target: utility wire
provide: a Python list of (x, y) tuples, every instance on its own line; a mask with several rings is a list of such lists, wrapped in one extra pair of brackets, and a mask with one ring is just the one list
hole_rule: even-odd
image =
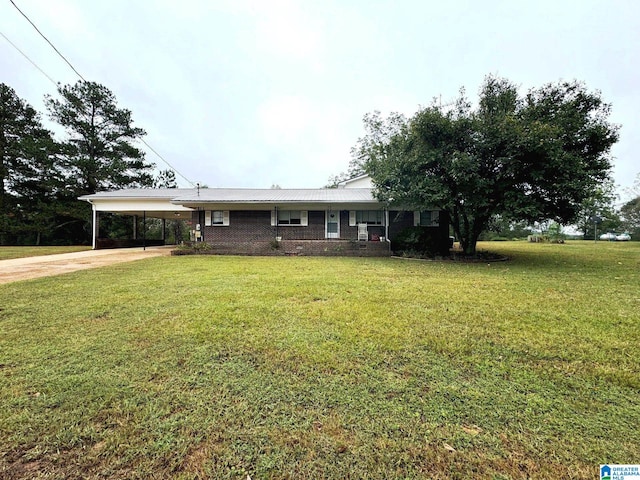
[(9, 0), (16, 9), (33, 27), (39, 34), (54, 50), (68, 65), (81, 79), (86, 82), (86, 80), (73, 66), (66, 58), (49, 40), (38, 28), (22, 10), (17, 6), (13, 0)]
[(174, 171), (182, 178), (187, 182), (195, 188), (195, 184), (187, 178), (174, 167), (161, 155), (150, 145), (141, 137), (140, 136), (140, 141), (145, 145), (157, 156), (167, 165)]
[(58, 88), (58, 84), (42, 69), (7, 37), (4, 33), (0, 32), (0, 35), (12, 46), (27, 60), (37, 69), (53, 84)]
[[(36, 26), (22, 10), (15, 4), (13, 0), (9, 0), (16, 9), (33, 27), (40, 35), (68, 65), (76, 74), (81, 79), (86, 82), (87, 81), (74, 67), (67, 59)], [(149, 144), (141, 137), (138, 139), (145, 145), (159, 158), (190, 185), (195, 187), (195, 184), (186, 177), (172, 165)], [(0, 31), (0, 34), (21, 54), (36, 68), (57, 87), (60, 85), (52, 79), (52, 78), (11, 41)]]

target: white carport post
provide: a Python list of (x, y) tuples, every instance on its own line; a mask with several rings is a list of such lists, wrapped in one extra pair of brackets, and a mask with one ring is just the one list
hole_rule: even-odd
[(97, 245), (97, 239), (99, 226), (98, 223), (99, 222), (98, 213), (96, 207), (96, 205), (92, 203), (92, 249), (96, 251)]
[(389, 238), (389, 212), (388, 208), (384, 208), (384, 213), (385, 233), (385, 239), (388, 243), (390, 241)]

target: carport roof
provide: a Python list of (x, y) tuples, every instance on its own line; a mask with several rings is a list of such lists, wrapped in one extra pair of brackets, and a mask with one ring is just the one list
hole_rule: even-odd
[(80, 200), (91, 201), (91, 200), (110, 199), (116, 200), (117, 199), (171, 199), (182, 194), (196, 193), (196, 189), (188, 188), (189, 189), (167, 188), (154, 189), (150, 188), (140, 188), (136, 189), (126, 189), (110, 191), (104, 191), (79, 197)]

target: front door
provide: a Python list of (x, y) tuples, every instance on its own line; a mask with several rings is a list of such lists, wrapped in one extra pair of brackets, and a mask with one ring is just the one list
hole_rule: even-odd
[(332, 239), (336, 239), (340, 238), (340, 232), (339, 211), (326, 211), (326, 238)]

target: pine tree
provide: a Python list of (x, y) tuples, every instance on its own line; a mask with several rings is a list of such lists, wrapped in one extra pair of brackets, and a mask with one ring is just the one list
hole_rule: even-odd
[(56, 155), (60, 147), (53, 141), (51, 133), (42, 126), (39, 114), (32, 107), (19, 97), (13, 89), (5, 84), (0, 84), (0, 245), (20, 243), (39, 243), (43, 233), (52, 228), (55, 223), (54, 198), (58, 193), (61, 186), (61, 174)]
[(107, 88), (95, 82), (78, 81), (74, 86), (63, 86), (58, 89), (61, 101), (46, 95), (45, 102), (52, 119), (64, 127), (69, 135), (65, 143), (67, 151), (67, 160), (65, 166), (70, 179), (75, 181), (74, 190), (77, 195), (91, 194), (99, 191), (135, 187), (151, 186), (153, 179), (151, 175), (153, 164), (146, 162), (144, 152), (134, 146), (134, 142), (145, 134), (145, 130), (133, 126), (131, 112), (126, 109), (118, 108), (114, 94)]

